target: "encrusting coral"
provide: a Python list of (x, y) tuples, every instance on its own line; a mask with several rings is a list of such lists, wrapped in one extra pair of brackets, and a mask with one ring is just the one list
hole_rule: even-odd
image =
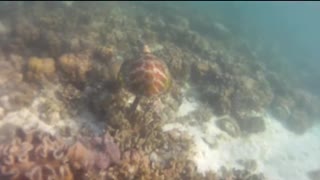
[(62, 55), (59, 59), (59, 64), (63, 72), (67, 75), (68, 79), (72, 82), (84, 82), (87, 78), (87, 74), (91, 69), (90, 54), (86, 53), (81, 53), (83, 54), (66, 54)]
[(36, 132), (26, 133), (20, 129), (21, 130), (17, 130), (17, 136), (8, 144), (2, 144), (0, 147), (0, 175), (1, 179), (12, 179), (10, 180), (28, 179), (32, 180), (37, 179), (46, 179), (50, 178), (55, 179), (61, 179), (70, 180), (74, 179), (73, 175), (70, 168), (67, 163), (66, 148), (65, 144), (59, 139), (57, 139), (52, 136), (40, 132)]
[(9, 140), (5, 143), (0, 144), (0, 178), (6, 180), (17, 180), (24, 179), (28, 180), (43, 179), (66, 180), (97, 179), (155, 179), (165, 179), (169, 178), (174, 179), (210, 179), (214, 180), (216, 177), (213, 173), (205, 175), (198, 174), (193, 163), (182, 156), (174, 155), (165, 161), (158, 159), (161, 157), (160, 152), (150, 154), (141, 149), (131, 148), (124, 151), (121, 156), (120, 150), (114, 142), (112, 137), (107, 132), (103, 136), (89, 137), (78, 137), (77, 141), (73, 142), (69, 142), (61, 137), (55, 136), (42, 131), (33, 129), (27, 131), (17, 128), (16, 133), (12, 140)]
[(16, 180), (25, 179), (29, 180), (42, 179), (67, 180), (83, 179), (86, 174), (99, 168), (98, 170), (105, 171), (113, 163), (120, 163), (120, 152), (116, 145), (113, 142), (110, 136), (106, 134), (101, 138), (96, 136), (96, 146), (103, 146), (99, 149), (93, 149), (93, 147), (85, 147), (86, 140), (82, 142), (78, 141), (74, 143), (67, 143), (67, 141), (60, 137), (54, 136), (42, 131), (36, 130), (31, 130), (27, 131), (17, 128), (15, 137), (11, 141), (0, 145), (0, 175), (1, 179)]
[(45, 58), (31, 57), (28, 61), (28, 66), (27, 75), (28, 79), (33, 80), (37, 80), (37, 81), (45, 79), (51, 79), (54, 77), (56, 69), (55, 65), (55, 61), (51, 58)]

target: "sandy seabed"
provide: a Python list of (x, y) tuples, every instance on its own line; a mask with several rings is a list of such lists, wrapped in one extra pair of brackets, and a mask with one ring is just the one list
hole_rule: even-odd
[[(277, 120), (268, 114), (264, 115), (266, 124), (266, 131), (246, 137), (233, 138), (223, 131), (222, 131), (214, 124), (218, 117), (212, 117), (209, 121), (204, 124), (197, 126), (191, 126), (178, 123), (173, 123), (165, 125), (162, 130), (167, 131), (173, 129), (178, 129), (193, 137), (195, 145), (194, 150), (196, 154), (193, 158), (200, 172), (204, 172), (210, 170), (218, 171), (223, 166), (230, 168), (244, 169), (238, 162), (238, 160), (254, 159), (257, 163), (256, 171), (261, 172), (265, 175), (267, 179), (278, 180), (308, 180), (307, 172), (320, 168), (320, 162), (316, 160), (320, 158), (320, 126), (316, 125), (303, 135), (297, 135), (289, 131)], [(178, 112), (178, 116), (184, 116), (196, 109), (202, 107), (194, 100), (188, 100), (185, 98)], [(216, 145), (212, 148), (210, 141)]]

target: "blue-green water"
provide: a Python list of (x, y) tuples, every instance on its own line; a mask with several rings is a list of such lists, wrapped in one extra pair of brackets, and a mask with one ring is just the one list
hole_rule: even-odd
[[(272, 53), (277, 53), (281, 56), (286, 56), (286, 61), (284, 63), (294, 76), (298, 76), (305, 86), (309, 87), (315, 93), (320, 93), (320, 88), (316, 81), (320, 78), (319, 69), (319, 65), (320, 53), (319, 49), (320, 35), (320, 25), (319, 21), (320, 17), (320, 2), (188, 2), (189, 9), (197, 9), (197, 12), (204, 13), (215, 18), (219, 16), (222, 22), (233, 28), (234, 32), (246, 39), (252, 41), (254, 46), (260, 43), (264, 44), (263, 48), (266, 52), (273, 48), (277, 49)], [(277, 62), (277, 57), (269, 57), (262, 60), (281, 65), (281, 62)]]

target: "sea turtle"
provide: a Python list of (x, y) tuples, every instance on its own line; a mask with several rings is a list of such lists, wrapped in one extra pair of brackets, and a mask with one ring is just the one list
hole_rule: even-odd
[(127, 61), (123, 63), (120, 69), (118, 78), (124, 88), (126, 88), (130, 92), (137, 96), (136, 97), (131, 107), (131, 112), (135, 111), (138, 104), (142, 97), (146, 97), (148, 98), (158, 96), (163, 94), (167, 92), (171, 86), (172, 82), (171, 76), (168, 68), (165, 62), (161, 59), (152, 54), (148, 45), (144, 44), (142, 53), (138, 59), (130, 61)]

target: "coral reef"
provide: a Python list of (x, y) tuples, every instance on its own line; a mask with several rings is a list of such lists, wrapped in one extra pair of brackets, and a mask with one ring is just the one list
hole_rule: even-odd
[(24, 77), (22, 71), (23, 67), (24, 66), (20, 64), (23, 63), (22, 57), (17, 55), (11, 55), (8, 57), (6, 57), (1, 54), (0, 61), (0, 68), (2, 69), (0, 73), (0, 87), (1, 85), (0, 94), (0, 106), (3, 112), (3, 117), (7, 113), (21, 108), (27, 106), (31, 104), (33, 99), (35, 95), (35, 88), (29, 84), (23, 81)]
[(224, 168), (222, 168), (222, 176), (224, 179), (237, 180), (262, 180), (266, 179), (263, 174), (260, 173), (258, 174), (253, 173), (247, 170), (240, 170), (236, 169), (228, 170)]
[[(268, 109), (291, 130), (298, 134), (302, 134), (315, 124), (315, 117), (320, 117), (319, 98), (303, 90), (293, 90), (293, 86), (277, 73), (270, 72), (252, 49), (238, 39), (231, 27), (217, 18), (213, 19), (164, 3), (132, 3), (106, 2), (102, 3), (74, 2), (69, 4), (57, 2), (6, 3), (0, 5), (0, 45), (0, 119), (9, 112), (30, 106), (36, 94), (41, 96), (38, 104), (39, 118), (54, 127), (61, 135), (69, 137), (80, 132), (84, 123), (74, 117), (87, 109), (93, 113), (96, 119), (89, 122), (94, 124), (105, 123), (107, 133), (100, 137), (80, 135), (77, 140), (67, 144), (64, 138), (37, 132), (26, 133), (20, 130), (13, 141), (0, 147), (1, 175), (13, 172), (16, 179), (31, 177), (43, 179), (53, 175), (58, 179), (223, 179), (263, 179), (263, 175), (254, 175), (246, 170), (230, 170), (220, 177), (213, 172), (202, 175), (198, 173), (195, 166), (189, 159), (192, 140), (174, 131), (164, 133), (161, 128), (166, 123), (176, 122), (192, 125), (198, 125), (209, 120), (214, 115), (228, 115), (217, 120), (217, 126), (234, 138), (261, 132), (266, 129), (263, 117), (252, 115), (254, 113), (263, 113)], [(177, 112), (185, 95), (181, 88), (190, 83), (202, 107), (186, 116), (177, 118)], [(155, 98), (142, 99), (134, 114), (128, 113), (133, 99), (133, 95), (152, 95), (167, 91), (170, 83), (170, 90), (166, 95)], [(148, 44), (153, 56), (147, 51), (142, 59), (161, 59), (161, 63), (132, 61), (140, 55), (139, 40)], [(120, 71), (123, 79), (129, 77), (124, 84), (128, 86), (132, 93), (120, 88), (118, 76)], [(125, 69), (128, 62), (133, 62), (133, 68)], [(41, 84), (40, 88), (29, 82)], [(157, 81), (149, 80), (156, 76)], [(73, 130), (65, 130), (66, 126)], [(35, 154), (41, 150), (42, 154)]]
[(241, 132), (239, 127), (237, 123), (234, 119), (230, 118), (221, 118), (223, 119), (219, 119), (217, 122), (218, 127), (228, 133), (230, 136), (235, 137), (239, 136)]
[(34, 80), (39, 81), (45, 79), (49, 79), (49, 80), (53, 78), (55, 74), (56, 69), (55, 66), (55, 61), (51, 58), (45, 58), (31, 57), (28, 61), (27, 74), (27, 78), (30, 80)]
[(66, 152), (65, 145), (58, 139), (56, 139), (49, 135), (44, 134), (40, 132), (36, 132), (26, 133), (20, 129), (21, 130), (17, 130), (17, 136), (8, 144), (4, 145), (2, 144), (0, 149), (1, 169), (0, 176), (5, 179), (46, 179), (50, 178), (55, 179), (63, 179), (70, 180), (74, 179), (74, 175), (72, 173), (70, 167), (66, 163)]
[(114, 49), (112, 47), (108, 47), (102, 46), (103, 47), (99, 47), (97, 48), (95, 54), (96, 52), (96, 56), (97, 56), (102, 59), (102, 60), (107, 62), (107, 61), (111, 60), (111, 59), (114, 55)]
[(277, 118), (290, 130), (298, 134), (302, 134), (306, 132), (315, 123), (315, 119), (319, 116), (319, 111), (316, 107), (319, 103), (319, 98), (316, 96), (311, 94), (305, 90), (294, 89), (284, 85), (278, 85), (273, 88), (281, 89), (281, 93), (276, 96), (273, 101), (270, 109), (273, 115)]
[(196, 168), (191, 162), (183, 160), (173, 160), (168, 163), (164, 168), (160, 168), (155, 165), (151, 162), (151, 158), (146, 155), (141, 151), (134, 149), (125, 152), (123, 158), (123, 164), (119, 168), (121, 169), (116, 169), (110, 168), (107, 177), (114, 179), (169, 179), (167, 178), (174, 179), (207, 179), (213, 180), (217, 179), (216, 175), (212, 173), (208, 173), (204, 175), (196, 173)]
[(91, 173), (91, 171), (106, 171), (111, 164), (120, 162), (120, 152), (117, 146), (113, 142), (111, 137), (107, 134), (102, 137), (96, 137), (96, 146), (104, 146), (100, 149), (96, 149), (91, 147), (85, 147), (82, 143), (78, 141), (72, 144), (63, 139), (45, 132), (37, 130), (30, 130), (26, 131), (22, 129), (18, 128), (15, 135), (11, 141), (0, 145), (0, 177), (7, 179), (61, 179), (66, 180), (81, 179), (85, 178), (86, 173)]
[(232, 97), (232, 106), (233, 104), (232, 110), (234, 114), (240, 113), (244, 111), (247, 112), (253, 111), (258, 112), (263, 112), (271, 103), (273, 99), (273, 93), (270, 88), (267, 81), (262, 77), (261, 79), (254, 79), (249, 77), (241, 76), (237, 81), (236, 90)]
[(82, 53), (84, 54), (66, 54), (62, 55), (59, 59), (59, 64), (62, 70), (66, 75), (71, 82), (78, 83), (82, 83), (86, 81), (87, 77), (87, 73), (91, 70), (91, 66), (90, 55), (86, 53)]
[(236, 117), (236, 121), (237, 121), (242, 132), (247, 133), (245, 134), (250, 134), (262, 132), (266, 129), (263, 117), (255, 115), (245, 114), (241, 114), (243, 115), (239, 115)]

